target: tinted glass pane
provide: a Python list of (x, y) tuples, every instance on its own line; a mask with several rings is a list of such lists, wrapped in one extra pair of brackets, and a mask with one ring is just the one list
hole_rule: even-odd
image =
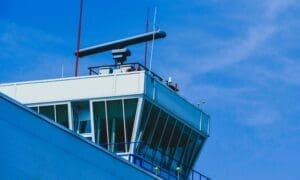
[(151, 110), (152, 107), (150, 106), (152, 106), (149, 102), (145, 100), (144, 103), (144, 105), (142, 111), (143, 111), (141, 124), (139, 129), (140, 131), (140, 133), (139, 134), (143, 132), (145, 128), (147, 121), (147, 120), (149, 117)]
[(90, 120), (80, 120), (79, 123), (79, 133), (90, 133), (91, 131), (91, 127)]
[(91, 133), (91, 125), (89, 105), (88, 101), (84, 102), (78, 102), (72, 103), (73, 115), (74, 127), (74, 131), (78, 133)]
[(38, 110), (38, 108), (36, 107), (31, 107), (29, 108), (37, 112)]
[(170, 143), (168, 147), (167, 155), (171, 158), (168, 162), (169, 166), (172, 160), (173, 160), (176, 149), (179, 142), (178, 142), (180, 138), (182, 130), (183, 130), (183, 124), (181, 122), (177, 121)]
[(68, 114), (68, 105), (64, 104), (65, 105), (56, 105), (56, 121), (60, 124), (68, 128), (69, 127)]
[[(146, 153), (147, 148), (151, 147), (150, 146), (151, 139), (155, 129), (154, 129), (156, 125), (156, 121), (158, 120), (158, 116), (160, 111), (159, 108), (153, 105), (150, 113), (149, 118), (144, 131), (142, 135), (142, 141), (145, 145), (144, 150), (143, 148), (142, 153)], [(146, 154), (144, 155), (148, 156), (151, 154)], [(149, 151), (148, 153), (150, 153)]]
[(170, 116), (169, 116), (165, 131), (164, 132), (163, 136), (162, 134), (162, 139), (160, 145), (159, 144), (159, 149), (162, 149), (164, 152), (167, 148), (168, 143), (169, 145), (171, 134), (172, 136), (172, 131), (175, 125), (175, 122), (176, 120)]
[[(195, 146), (197, 141), (196, 142), (197, 136), (196, 132), (192, 131), (191, 134), (189, 141), (187, 145), (187, 147), (185, 151), (185, 153), (182, 159), (182, 163), (185, 165), (189, 166), (189, 160), (191, 157)], [(187, 171), (188, 171), (191, 169), (189, 168)]]
[(181, 159), (181, 158), (183, 155), (187, 145), (191, 129), (186, 126), (184, 126), (182, 134), (179, 140), (179, 142), (176, 149), (175, 153), (173, 157), (173, 162), (172, 166), (173, 168), (180, 167), (181, 169), (181, 173), (185, 174), (187, 170), (187, 166), (182, 164)]
[(189, 158), (189, 163), (188, 163), (190, 167), (194, 165), (195, 161), (202, 146), (203, 142), (203, 140), (201, 136), (199, 135), (197, 139), (196, 144), (190, 159)]
[(136, 111), (138, 99), (125, 99), (124, 102), (125, 119), (126, 129), (127, 147), (128, 150), (130, 145), (132, 133), (133, 127)]
[(207, 134), (209, 134), (209, 131), (208, 133), (209, 129), (208, 130), (209, 126), (209, 116), (206, 114), (202, 112), (201, 115), (201, 131), (202, 131)]
[(141, 153), (142, 151), (142, 149), (144, 149), (146, 145), (142, 142), (142, 136), (145, 130), (146, 125), (150, 115), (152, 107), (152, 104), (151, 104), (146, 100), (145, 99), (144, 104), (142, 110), (142, 116), (141, 123), (138, 130), (138, 136), (137, 140), (138, 144), (137, 148), (137, 152)]
[(122, 105), (122, 101), (120, 100), (116, 100), (112, 101), (107, 101), (107, 107), (108, 125), (110, 137), (110, 151), (115, 152), (125, 152), (125, 148), (124, 125), (123, 116)]
[[(158, 151), (162, 151), (162, 149), (159, 149), (159, 144), (161, 140), (163, 132), (165, 128), (165, 126), (167, 119), (168, 115), (165, 112), (161, 111), (158, 120), (157, 125), (154, 131), (154, 135), (153, 136), (150, 147), (152, 147), (155, 151), (152, 157), (152, 160), (158, 162), (159, 162), (161, 157), (159, 156), (162, 154), (156, 152)], [(157, 154), (157, 158), (156, 156)]]
[(179, 161), (181, 160), (183, 154), (188, 142), (191, 129), (186, 126), (184, 126), (184, 130), (181, 137), (180, 141), (178, 145), (175, 153), (174, 158), (175, 159)]
[(39, 109), (39, 113), (40, 113), (49, 118), (53, 120), (55, 120), (54, 110), (54, 106), (53, 105), (51, 106), (40, 106)]
[(108, 145), (107, 138), (107, 132), (106, 127), (107, 129), (106, 122), (105, 106), (105, 102), (95, 102), (93, 103), (94, 125), (95, 141), (96, 143), (101, 145), (102, 147), (107, 148), (107, 143)]
[(163, 136), (162, 142), (161, 142), (160, 146), (163, 150), (164, 157), (163, 158), (161, 161), (162, 161), (162, 166), (166, 169), (170, 169), (170, 162), (172, 159), (170, 155), (171, 151), (172, 148), (169, 148), (169, 146), (171, 146), (173, 134), (175, 133), (175, 129), (177, 122), (177, 120), (171, 116), (169, 116), (169, 118), (166, 129)]

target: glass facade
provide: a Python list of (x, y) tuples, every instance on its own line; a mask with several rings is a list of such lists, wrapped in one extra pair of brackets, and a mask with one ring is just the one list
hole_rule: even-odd
[(128, 152), (129, 150), (133, 128), (134, 121), (136, 113), (138, 99), (136, 97), (132, 99), (112, 100), (101, 101), (97, 101), (93, 102), (94, 127), (95, 142), (101, 146), (107, 149), (112, 152), (117, 153)]
[[(91, 123), (90, 112), (89, 101), (83, 101), (81, 102), (73, 102), (72, 104), (73, 122), (73, 129), (76, 133), (81, 134), (85, 134), (89, 136), (91, 136)], [(87, 137), (86, 135), (85, 137)]]
[[(68, 112), (72, 110), (72, 129), (77, 133), (82, 135), (86, 138), (92, 140), (109, 151), (115, 153), (129, 153), (131, 146), (134, 154), (163, 169), (176, 174), (176, 170), (180, 169), (180, 174), (186, 179), (204, 143), (205, 137), (195, 130), (188, 126), (171, 114), (159, 107), (144, 99), (141, 111), (140, 119), (136, 117), (137, 112), (138, 98), (129, 98), (127, 99), (102, 100), (71, 102), (71, 110), (68, 109), (68, 104), (62, 104), (30, 107), (35, 110), (66, 127), (70, 127), (69, 123)], [(206, 114), (202, 113), (200, 119), (200, 129), (207, 131), (209, 130), (208, 122), (209, 118)], [(135, 119), (139, 119), (137, 132), (133, 132), (133, 128)], [(136, 136), (131, 136), (136, 133)]]
[(67, 128), (69, 128), (69, 124), (68, 109), (68, 105), (66, 104), (59, 104), (55, 105), (41, 105), (29, 107), (33, 110), (40, 113), (45, 116), (54, 121), (66, 127)]
[(180, 168), (180, 173), (187, 176), (202, 146), (204, 141), (204, 137), (188, 126), (184, 124), (173, 116), (169, 114), (165, 111), (161, 109), (157, 106), (145, 100), (143, 110), (140, 126), (138, 134), (139, 136), (140, 144), (137, 148), (135, 152), (152, 163), (169, 171), (174, 172)]

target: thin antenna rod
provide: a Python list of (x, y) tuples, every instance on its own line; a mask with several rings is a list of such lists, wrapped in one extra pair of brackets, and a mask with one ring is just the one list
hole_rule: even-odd
[(80, 0), (80, 13), (78, 25), (77, 40), (76, 54), (75, 65), (75, 77), (79, 76), (78, 75), (78, 71), (79, 57), (78, 52), (80, 48), (80, 44), (81, 32), (82, 16), (83, 2), (83, 0)]
[[(144, 59), (144, 66), (147, 67), (147, 56), (148, 52), (147, 54), (148, 50), (148, 42), (145, 42), (145, 46)], [(147, 8), (146, 24), (146, 34), (149, 30), (149, 8)]]
[[(152, 67), (152, 63), (153, 55), (154, 41), (154, 32), (153, 35), (151, 50), (150, 59), (150, 64), (149, 68), (151, 71)], [(153, 28), (153, 32), (155, 31), (156, 27), (156, 17), (157, 9), (155, 6), (154, 13)]]
[(61, 69), (61, 78), (65, 77), (64, 76), (64, 64), (62, 64)]

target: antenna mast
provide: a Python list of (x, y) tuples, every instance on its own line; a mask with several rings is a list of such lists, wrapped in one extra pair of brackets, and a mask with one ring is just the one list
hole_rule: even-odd
[[(152, 68), (152, 63), (153, 55), (154, 41), (154, 33), (153, 34), (152, 44), (151, 48), (150, 63), (149, 69), (151, 70)], [(153, 33), (154, 31), (155, 33), (156, 26), (155, 28), (156, 21), (156, 17), (157, 9), (155, 6), (154, 13), (153, 28)]]
[(78, 25), (77, 40), (76, 54), (75, 65), (75, 77), (78, 76), (78, 71), (79, 57), (78, 53), (80, 48), (80, 42), (81, 32), (82, 16), (83, 0), (80, 0), (80, 12)]
[[(148, 52), (147, 54), (148, 50), (148, 42), (145, 42), (145, 46), (144, 59), (144, 66), (147, 67), (147, 56)], [(149, 21), (148, 23), (149, 19), (149, 8), (147, 8), (146, 24), (146, 34), (148, 32), (149, 28)]]

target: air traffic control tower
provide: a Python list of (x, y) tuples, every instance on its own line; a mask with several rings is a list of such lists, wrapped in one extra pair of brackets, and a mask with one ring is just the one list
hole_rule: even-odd
[(165, 37), (165, 33), (160, 30), (79, 50), (76, 54), (80, 57), (105, 51), (112, 50), (115, 64), (89, 68), (89, 75), (84, 76), (23, 82), (0, 84), (0, 92), (1, 92), (65, 127), (79, 134), (112, 153), (116, 154), (134, 165), (142, 168), (163, 179), (210, 179), (193, 169), (198, 156), (206, 140), (209, 136), (209, 125), (210, 117), (200, 109), (179, 95), (177, 87), (169, 81), (165, 81), (159, 76), (138, 63), (126, 63), (126, 57), (130, 55), (130, 51), (126, 47), (130, 45)]

